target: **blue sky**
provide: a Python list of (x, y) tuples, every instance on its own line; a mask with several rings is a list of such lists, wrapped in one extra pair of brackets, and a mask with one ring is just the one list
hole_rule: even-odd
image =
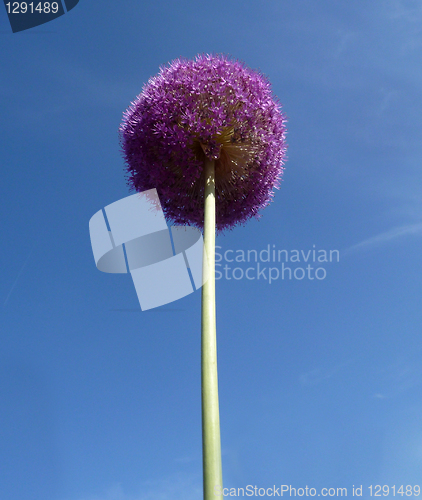
[[(217, 327), (224, 487), (230, 488), (283, 486), (325, 488), (363, 486), (363, 498), (369, 498), (369, 485), (420, 485), (422, 466), (422, 311), (421, 303), (422, 183), (422, 5), (420, 1), (388, 0), (381, 2), (321, 0), (178, 2), (106, 2), (81, 0), (71, 12), (47, 24), (13, 35), (5, 11), (0, 14), (1, 165), (0, 199), (2, 219), (0, 302), (0, 498), (18, 500), (191, 500), (201, 498), (200, 329), (200, 292), (165, 306), (142, 313), (130, 276), (103, 274), (95, 268), (88, 230), (89, 218), (103, 207), (128, 195), (117, 131), (124, 111), (160, 65), (180, 56), (191, 58), (202, 52), (224, 52), (267, 74), (288, 118), (288, 159), (282, 186), (260, 219), (218, 237), (219, 252), (254, 249), (339, 250), (339, 262), (323, 263), (325, 279), (217, 280)], [(292, 268), (306, 267), (304, 262), (290, 262)]]

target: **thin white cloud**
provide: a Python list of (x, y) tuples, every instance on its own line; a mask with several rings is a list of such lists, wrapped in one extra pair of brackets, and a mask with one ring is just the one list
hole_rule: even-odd
[(370, 248), (388, 243), (393, 240), (413, 235), (422, 235), (422, 221), (417, 223), (404, 225), (396, 227), (372, 237), (364, 240), (348, 248), (342, 252), (343, 255)]
[(422, 384), (422, 369), (414, 362), (405, 358), (399, 358), (387, 366), (386, 366), (380, 371), (377, 384), (379, 390), (374, 395), (375, 398), (380, 399), (389, 399), (400, 395), (409, 391)]
[(314, 386), (319, 384), (331, 378), (336, 374), (354, 362), (355, 362), (356, 358), (354, 357), (342, 363), (340, 363), (331, 367), (318, 368), (301, 374), (300, 377), (300, 381), (301, 385), (306, 386)]
[(353, 48), (359, 38), (359, 33), (351, 31), (347, 31), (343, 29), (337, 29), (337, 36), (339, 40), (337, 46), (335, 46), (332, 54), (334, 59), (339, 59), (339, 57), (344, 55), (344, 53)]
[(28, 255), (20, 269), (15, 280), (12, 285), (9, 291), (3, 304), (3, 308), (7, 303), (9, 299), (19, 280), (19, 279), (28, 263), (29, 260), (35, 247), (35, 245), (34, 245)]
[(400, 92), (396, 89), (391, 89), (382, 87), (380, 90), (381, 98), (378, 109), (378, 116), (381, 117), (385, 111), (389, 111), (391, 107), (392, 103), (400, 97)]
[(381, 393), (376, 393), (375, 395), (374, 393), (374, 398), (379, 399), (386, 399), (387, 397), (387, 396)]
[(103, 490), (103, 493), (96, 495), (84, 496), (80, 496), (75, 500), (181, 500), (196, 500), (202, 497), (202, 480), (195, 475), (190, 475), (183, 473), (179, 473), (170, 476), (159, 481), (144, 481), (139, 488), (140, 493), (130, 494), (124, 490), (121, 484), (116, 483)]
[(403, 19), (410, 22), (419, 22), (422, 16), (422, 5), (420, 1), (416, 0), (404, 2), (401, 0), (390, 0), (386, 5), (387, 11), (390, 18), (395, 19)]

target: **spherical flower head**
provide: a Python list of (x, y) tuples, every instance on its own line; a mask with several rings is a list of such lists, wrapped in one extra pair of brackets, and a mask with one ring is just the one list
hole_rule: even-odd
[(127, 169), (129, 187), (140, 192), (156, 187), (166, 219), (176, 224), (195, 226), (202, 229), (204, 221), (204, 163), (207, 158), (215, 161), (216, 224), (218, 231), (244, 223), (252, 217), (258, 217), (260, 209), (266, 206), (273, 196), (274, 188), (279, 188), (287, 146), (285, 142), (286, 118), (277, 99), (272, 94), (270, 83), (266, 77), (241, 63), (220, 55), (198, 55), (195, 60), (178, 59), (161, 68), (159, 74), (148, 81), (141, 93), (126, 111), (119, 130), (121, 146)]

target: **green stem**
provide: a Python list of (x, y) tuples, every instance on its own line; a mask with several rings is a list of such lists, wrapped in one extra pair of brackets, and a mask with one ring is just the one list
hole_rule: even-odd
[(202, 429), (203, 451), (203, 474), (204, 500), (223, 500), (222, 489), (222, 474), (221, 455), (217, 366), (216, 329), (215, 294), (215, 168), (214, 161), (205, 160), (204, 167), (205, 172), (204, 215), (204, 265), (203, 272), (209, 276), (202, 288), (201, 361), (202, 395)]

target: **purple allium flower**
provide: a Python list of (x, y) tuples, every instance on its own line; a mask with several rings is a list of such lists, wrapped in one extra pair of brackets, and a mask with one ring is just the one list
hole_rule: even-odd
[(178, 59), (161, 68), (159, 74), (148, 81), (142, 92), (123, 115), (123, 120), (119, 130), (122, 149), (129, 176), (127, 185), (139, 192), (156, 187), (166, 217), (176, 224), (197, 226), (202, 229), (204, 221), (204, 177), (203, 168), (205, 159), (215, 160), (216, 225), (218, 232), (258, 216), (259, 210), (267, 205), (273, 196), (273, 189), (279, 187), (287, 146), (285, 142), (286, 119), (277, 100), (273, 95), (268, 78), (238, 62), (221, 55), (198, 55), (195, 60)]

